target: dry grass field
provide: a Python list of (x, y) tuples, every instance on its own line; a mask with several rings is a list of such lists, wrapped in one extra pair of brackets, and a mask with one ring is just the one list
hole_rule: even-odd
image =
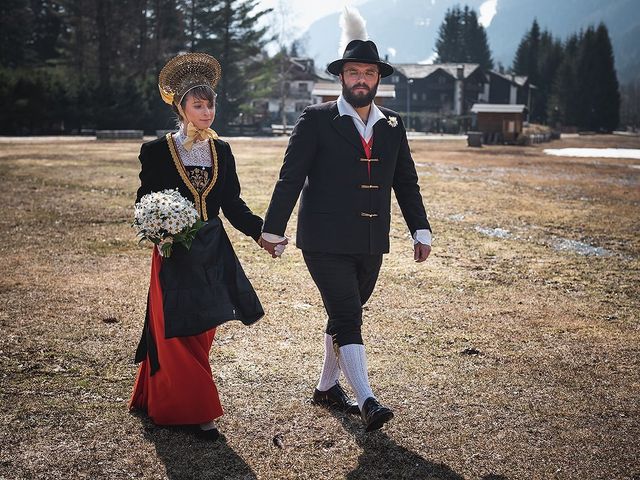
[[(126, 407), (136, 369), (131, 360), (143, 323), (151, 250), (148, 245), (138, 246), (130, 226), (138, 169), (139, 142), (4, 141), (0, 142), (0, 259), (3, 265), (0, 280), (0, 479), (449, 479), (640, 479), (640, 173), (639, 160), (550, 157), (542, 149), (568, 147), (640, 147), (639, 137), (593, 136), (566, 139), (541, 146), (468, 148), (460, 141), (412, 141), (412, 147), (435, 236), (433, 254), (426, 264), (414, 264), (408, 233), (395, 202), (391, 253), (387, 255), (376, 291), (366, 308), (364, 329), (372, 384), (380, 399), (394, 409), (397, 416), (384, 430), (365, 435), (359, 419), (332, 414), (309, 403), (322, 360), (323, 308), (298, 250), (290, 247), (280, 261), (269, 258), (253, 241), (228, 228), (238, 254), (268, 313), (252, 328), (233, 322), (220, 328), (210, 357), (226, 414), (218, 423), (227, 440), (209, 445), (181, 430), (154, 426), (144, 415), (129, 413)], [(245, 199), (259, 215), (265, 212), (286, 144), (284, 139), (232, 139)], [(288, 233), (295, 234), (295, 215)]]

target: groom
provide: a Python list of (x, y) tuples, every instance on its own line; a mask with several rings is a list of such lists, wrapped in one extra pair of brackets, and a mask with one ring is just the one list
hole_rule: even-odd
[[(414, 240), (414, 258), (418, 263), (426, 260), (430, 253), (431, 233), (404, 127), (397, 113), (377, 106), (373, 101), (381, 78), (393, 74), (393, 68), (379, 58), (376, 45), (372, 41), (354, 40), (347, 45), (342, 58), (329, 64), (328, 71), (339, 77), (342, 85), (342, 95), (334, 101), (308, 107), (300, 117), (292, 133), (264, 223), (261, 245), (275, 257), (286, 242), (285, 228), (301, 191), (296, 244), (302, 251), (306, 265), (321, 294), (328, 317), (322, 373), (313, 397), (315, 403), (353, 413), (361, 413), (367, 432), (378, 429), (393, 418), (393, 412), (378, 401), (369, 384), (365, 351), (361, 331), (363, 306), (372, 293), (381, 267), (383, 254), (389, 252), (390, 198), (392, 188)], [(356, 395), (357, 404), (350, 400), (338, 382), (341, 370)]]

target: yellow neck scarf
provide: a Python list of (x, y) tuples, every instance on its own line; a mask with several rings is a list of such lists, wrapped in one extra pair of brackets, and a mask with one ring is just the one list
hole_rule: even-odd
[(188, 151), (191, 150), (195, 141), (199, 141), (211, 139), (218, 139), (218, 135), (214, 130), (210, 128), (202, 129), (198, 129), (193, 123), (189, 122), (186, 127), (186, 134), (187, 138), (183, 144), (184, 148)]

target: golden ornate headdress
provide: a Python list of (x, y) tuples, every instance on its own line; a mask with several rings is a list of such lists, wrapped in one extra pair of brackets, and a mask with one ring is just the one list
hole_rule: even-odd
[(204, 53), (185, 53), (177, 56), (168, 61), (159, 74), (158, 85), (163, 100), (168, 104), (174, 104), (178, 106), (184, 97), (189, 91), (198, 86), (206, 86), (214, 90), (221, 77), (221, 68), (219, 62), (213, 57)]

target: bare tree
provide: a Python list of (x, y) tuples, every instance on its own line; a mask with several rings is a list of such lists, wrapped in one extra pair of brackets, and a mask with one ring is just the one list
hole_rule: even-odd
[(284, 132), (286, 132), (287, 125), (286, 106), (289, 90), (289, 75), (295, 65), (290, 56), (288, 39), (292, 38), (291, 13), (284, 0), (280, 0), (275, 10), (276, 22), (275, 20), (276, 36), (279, 52), (277, 55), (278, 59), (278, 80), (277, 78), (279, 93), (279, 113)]

